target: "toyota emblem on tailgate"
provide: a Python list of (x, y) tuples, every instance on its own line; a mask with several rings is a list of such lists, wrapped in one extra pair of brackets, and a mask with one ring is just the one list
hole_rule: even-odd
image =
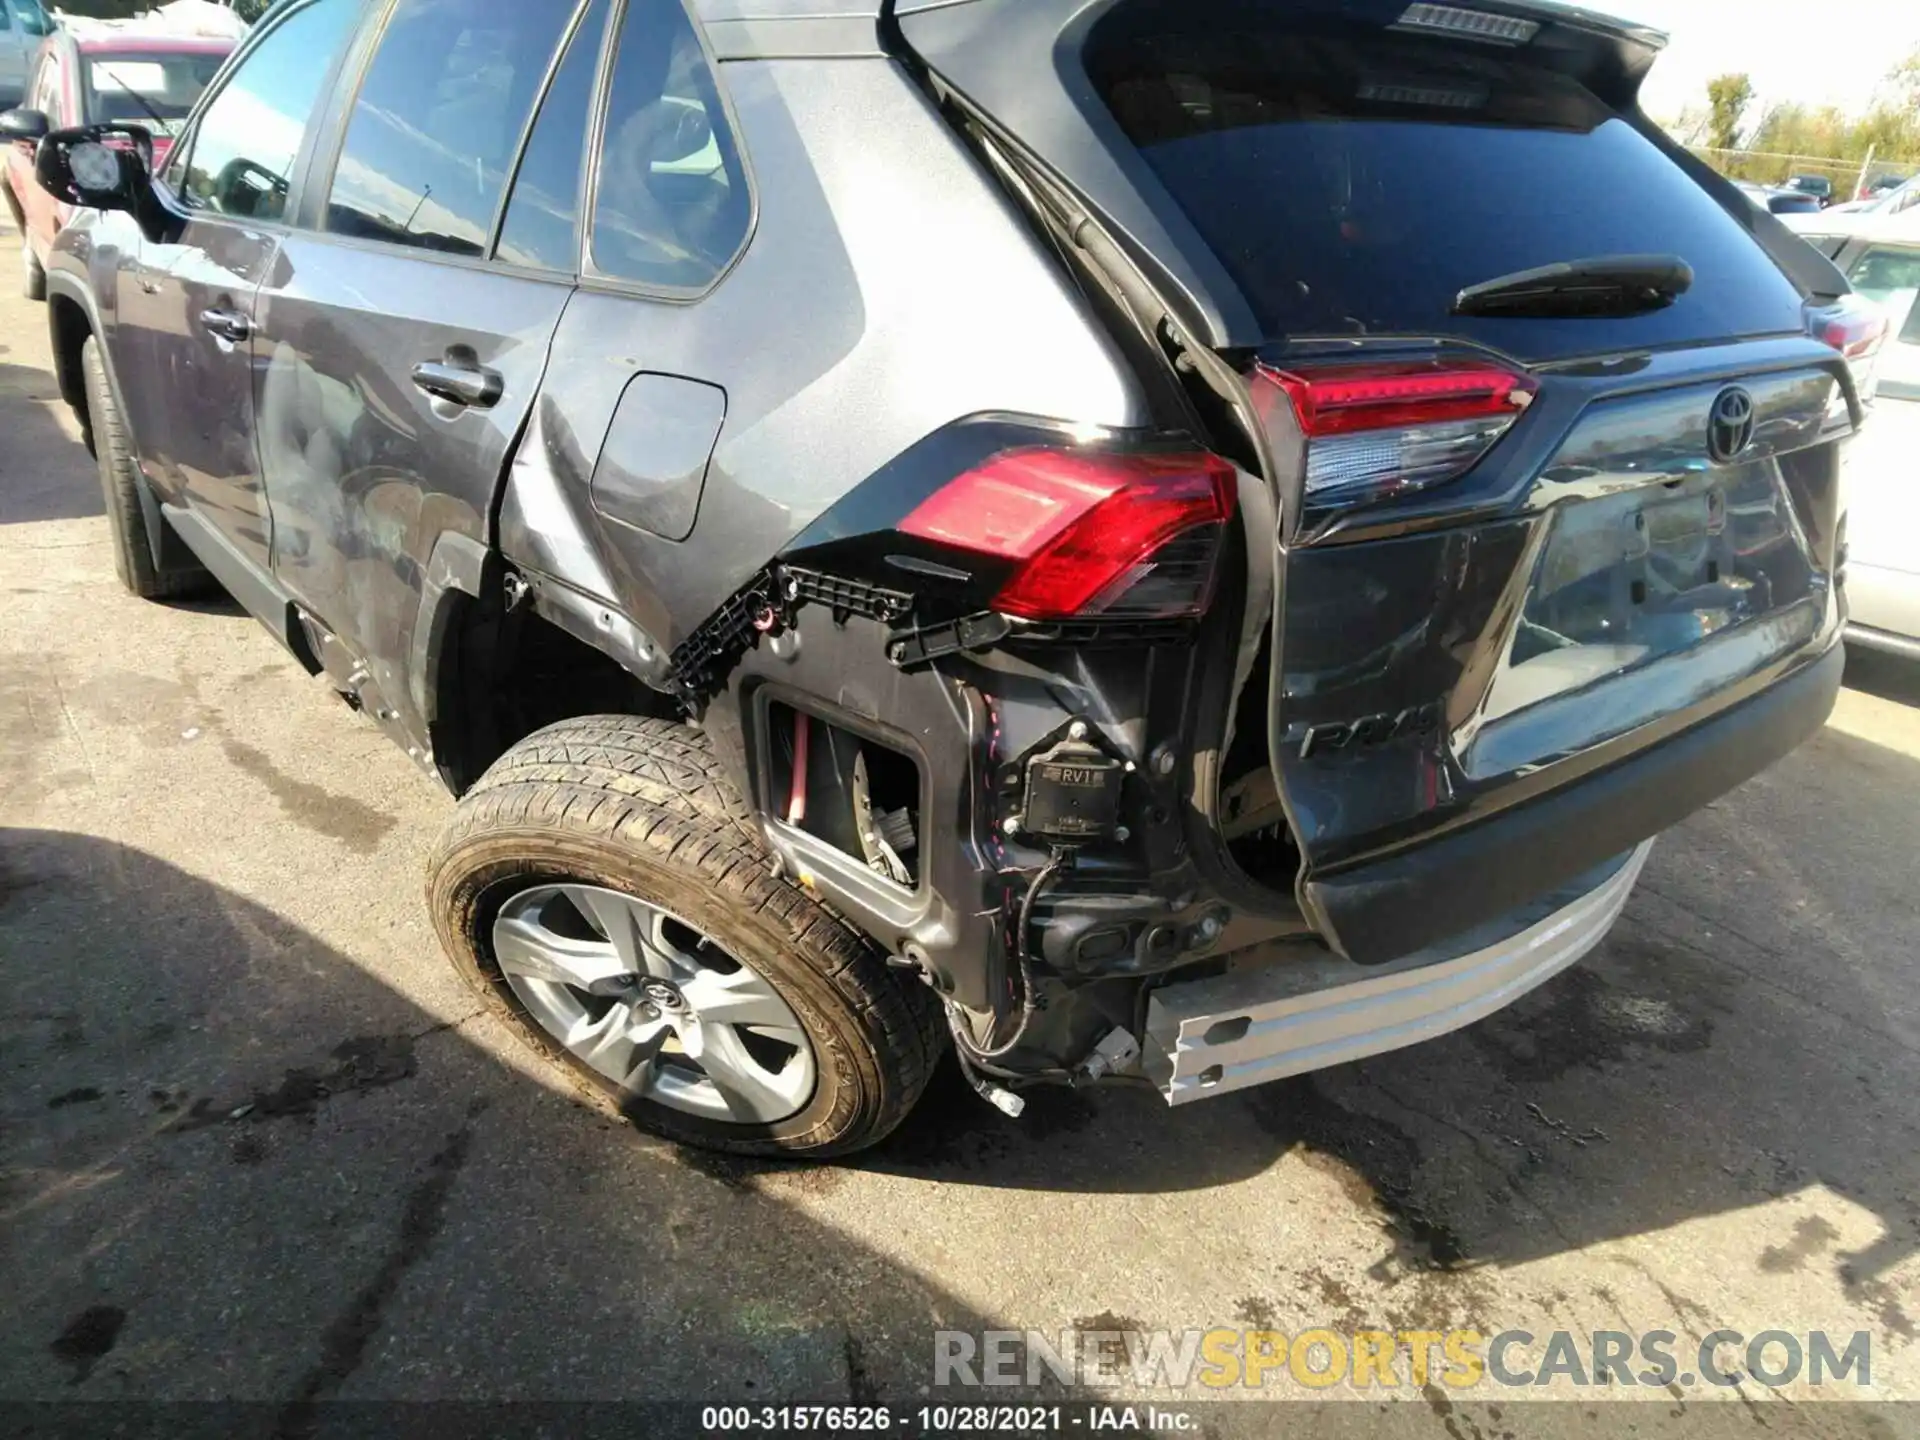
[(1753, 441), (1755, 408), (1752, 397), (1744, 388), (1733, 386), (1722, 391), (1714, 402), (1709, 416), (1708, 445), (1710, 459), (1719, 464), (1732, 463)]

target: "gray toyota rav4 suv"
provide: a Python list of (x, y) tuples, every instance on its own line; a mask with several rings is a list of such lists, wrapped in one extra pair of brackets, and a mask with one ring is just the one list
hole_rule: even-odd
[(37, 152), (40, 182), (81, 208), (47, 267), (60, 381), (97, 454), (122, 576), (136, 595), (173, 596), (215, 581), (460, 800), (429, 865), (431, 912), (454, 964), (530, 1044), (666, 1135), (727, 1150), (830, 1154), (872, 1144), (906, 1116), (947, 1048), (985, 1099), (1016, 1114), (1030, 1085), (1131, 1081), (1178, 1104), (1413, 1042), (1473, 1021), (1577, 960), (1607, 933), (1659, 832), (1785, 754), (1824, 721), (1839, 682), (1844, 548), (1837, 451), (1865, 416), (1882, 322), (1831, 266), (1651, 126), (1635, 100), (1662, 36), (1536, 0), (280, 0), (205, 95), (157, 175), (138, 126), (52, 134)]

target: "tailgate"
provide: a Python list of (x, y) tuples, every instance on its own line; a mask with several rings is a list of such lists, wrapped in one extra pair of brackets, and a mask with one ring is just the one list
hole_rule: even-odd
[[(1776, 759), (1822, 720), (1832, 692), (1767, 719), (1747, 705), (1828, 652), (1840, 617), (1833, 577), (1839, 450), (1830, 428), (1842, 381), (1822, 362), (1759, 373), (1681, 374), (1704, 357), (1670, 356), (1638, 378), (1652, 387), (1616, 394), (1604, 378), (1544, 375), (1534, 408), (1458, 486), (1463, 493), (1519, 488), (1494, 514), (1464, 516), (1428, 507), (1380, 505), (1299, 537), (1280, 554), (1285, 596), (1276, 614), (1270, 738), (1273, 769), (1305, 862), (1301, 892), (1320, 927), (1355, 959), (1384, 959), (1489, 916), (1668, 826)], [(1752, 407), (1753, 437), (1731, 459), (1717, 456), (1716, 419), (1730, 393)], [(1694, 728), (1746, 715), (1682, 763), (1672, 745)], [(1626, 780), (1637, 760), (1665, 747), (1668, 761)]]

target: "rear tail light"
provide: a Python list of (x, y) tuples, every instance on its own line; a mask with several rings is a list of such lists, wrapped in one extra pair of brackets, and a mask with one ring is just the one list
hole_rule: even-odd
[(1832, 305), (1810, 309), (1808, 313), (1809, 329), (1814, 336), (1838, 350), (1850, 360), (1870, 357), (1877, 353), (1886, 336), (1888, 321), (1884, 310), (1859, 294), (1849, 294)]
[(1314, 505), (1354, 504), (1442, 484), (1471, 468), (1505, 433), (1532, 400), (1537, 388), (1531, 379), (1505, 367), (1470, 359), (1385, 364), (1304, 366), (1283, 370), (1262, 365), (1256, 370), (1256, 397), (1268, 404), (1285, 401), (1307, 442), (1305, 496)]
[[(1887, 313), (1878, 305), (1858, 294), (1849, 294), (1830, 305), (1807, 308), (1808, 333), (1842, 354), (1853, 374), (1859, 400), (1863, 405), (1872, 401), (1877, 387), (1877, 360), (1890, 328)], [(1845, 397), (1836, 397), (1836, 408), (1845, 409)]]
[(1236, 479), (1232, 464), (1211, 454), (1107, 454), (1036, 448), (1006, 451), (951, 481), (920, 504), (899, 526), (905, 534), (1015, 562), (993, 603), (1003, 613), (1032, 620), (1098, 616), (1142, 619), (1196, 615), (1204, 610), (1211, 597), (1219, 546), (1234, 504)]

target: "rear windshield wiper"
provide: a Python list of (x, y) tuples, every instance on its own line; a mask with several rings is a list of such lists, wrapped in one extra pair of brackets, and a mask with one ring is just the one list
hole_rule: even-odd
[(1666, 308), (1691, 288), (1695, 274), (1687, 261), (1676, 255), (1616, 255), (1592, 257), (1508, 274), (1462, 289), (1451, 308), (1454, 315), (1525, 318), (1598, 317), (1629, 316)]

